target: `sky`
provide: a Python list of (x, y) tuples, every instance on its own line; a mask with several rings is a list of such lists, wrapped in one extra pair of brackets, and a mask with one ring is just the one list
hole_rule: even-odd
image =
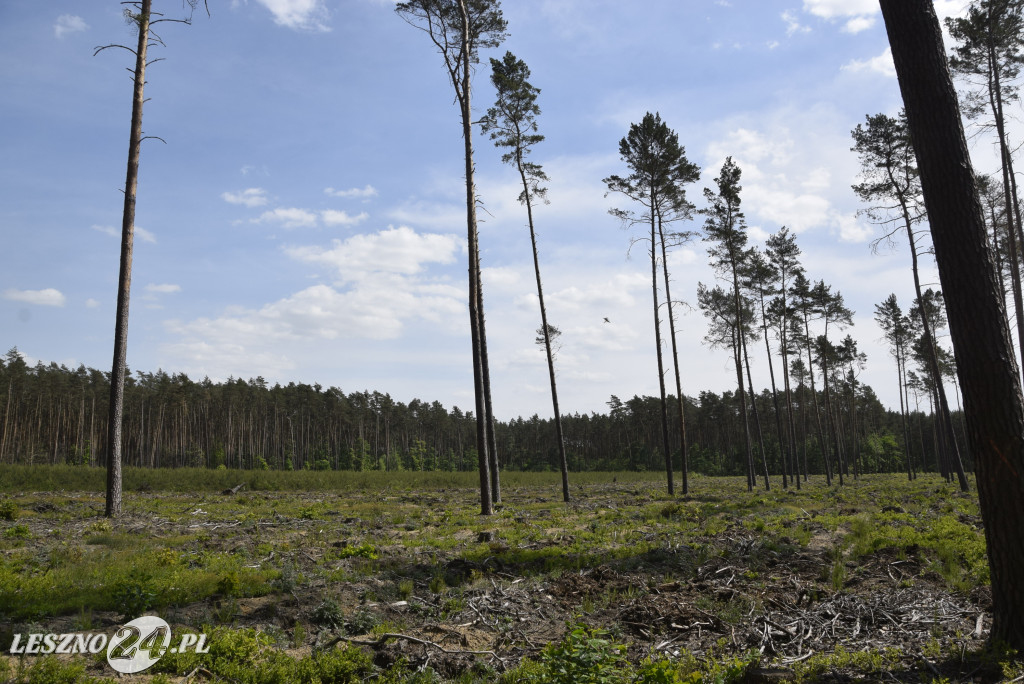
[[(464, 166), (459, 113), (440, 58), (426, 36), (398, 17), (390, 0), (211, 0), (189, 25), (162, 22), (147, 79), (143, 127), (148, 136), (141, 155), (127, 360), (132, 371), (185, 373), (195, 380), (262, 377), (270, 383), (302, 382), (473, 408), (473, 388), (468, 317)], [(828, 282), (856, 313), (850, 333), (869, 358), (861, 376), (888, 406), (899, 408), (894, 365), (874, 319), (874, 306), (894, 292), (906, 308), (914, 292), (907, 244), (870, 246), (883, 230), (870, 222), (853, 191), (859, 168), (849, 132), (870, 113), (897, 114), (902, 104), (881, 17), (875, 0), (504, 0), (509, 37), (500, 48), (484, 52), (473, 82), (473, 110), (480, 116), (494, 100), (487, 59), (511, 51), (530, 66), (539, 94), (541, 142), (531, 156), (549, 175), (549, 203), (534, 210), (549, 321), (564, 331), (556, 360), (563, 413), (605, 412), (610, 396), (658, 395), (649, 257), (607, 210), (630, 207), (625, 197), (606, 196), (605, 177), (626, 172), (617, 144), (648, 111), (660, 113), (703, 174), (687, 193), (698, 206), (728, 155), (742, 168), (742, 202), (752, 246), (785, 226), (796, 234), (808, 278)], [(110, 370), (131, 98), (131, 53), (97, 46), (135, 43), (114, 0), (5, 0), (0, 7), (0, 323), (0, 352), (15, 347), (29, 360)], [(498, 419), (552, 415), (545, 359), (534, 341), (540, 320), (526, 218), (514, 171), (477, 127), (474, 140), (481, 223), (480, 240), (494, 408)], [(730, 352), (707, 347), (705, 319), (696, 308), (697, 284), (717, 282), (700, 238), (669, 254), (673, 296), (695, 307), (678, 317), (684, 394), (734, 389)], [(971, 138), (977, 171), (996, 170), (990, 139)], [(751, 349), (755, 386), (768, 386), (763, 341)], [(168, 20), (188, 16), (179, 0), (153, 0)], [(939, 17), (962, 14), (966, 0), (938, 0)], [(937, 273), (928, 265), (922, 281), (937, 288)]]

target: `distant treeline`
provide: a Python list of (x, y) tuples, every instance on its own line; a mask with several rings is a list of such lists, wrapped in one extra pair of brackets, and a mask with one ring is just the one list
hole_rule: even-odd
[[(378, 392), (346, 392), (313, 384), (268, 385), (263, 379), (230, 379), (221, 383), (158, 372), (129, 374), (125, 389), (123, 444), (126, 465), (144, 467), (194, 467), (256, 469), (383, 470), (471, 470), (477, 467), (473, 413), (416, 399), (406, 404)], [(105, 465), (108, 450), (107, 417), (109, 394), (109, 374), (82, 366), (73, 370), (58, 364), (28, 366), (15, 348), (0, 359), (0, 403), (3, 413), (0, 440), (0, 463)], [(657, 397), (637, 397), (624, 401), (612, 395), (607, 414), (569, 414), (563, 420), (571, 471), (663, 469), (660, 432), (660, 406)], [(906, 470), (900, 415), (884, 408), (869, 385), (839, 385), (840, 400), (831, 402), (847, 467), (869, 473)], [(733, 393), (701, 392), (698, 398), (684, 398), (690, 471), (711, 475), (737, 475), (746, 473), (743, 429)], [(512, 470), (557, 470), (558, 454), (553, 421), (536, 416), (495, 423), (501, 467)], [(810, 473), (824, 472), (809, 388), (799, 383), (794, 393), (798, 455)], [(932, 416), (919, 411), (910, 415), (910, 453), (917, 469), (935, 470), (935, 437)], [(781, 473), (772, 397), (766, 389), (755, 401), (770, 472)], [(678, 425), (672, 425), (674, 443), (678, 443)], [(960, 435), (962, 416), (953, 414)], [(674, 412), (676, 397), (669, 397)], [(677, 469), (682, 457), (675, 453)]]

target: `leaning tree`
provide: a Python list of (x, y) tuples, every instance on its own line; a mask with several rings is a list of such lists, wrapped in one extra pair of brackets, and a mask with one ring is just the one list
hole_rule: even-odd
[(923, 190), (962, 390), (985, 532), (992, 588), (993, 622), (990, 639), (1024, 653), (1024, 586), (1019, 580), (1024, 557), (1024, 409), (1019, 371), (1013, 357), (1010, 330), (1005, 324), (1003, 303), (986, 238), (986, 226), (961, 120), (957, 95), (948, 69), (940, 26), (931, 0), (880, 0), (881, 6), (920, 171)]
[(558, 399), (552, 337), (561, 332), (548, 322), (543, 290), (533, 212), (534, 204), (538, 201), (546, 202), (547, 189), (540, 184), (547, 180), (547, 176), (540, 165), (527, 159), (532, 147), (543, 140), (544, 136), (539, 134), (536, 118), (541, 112), (535, 100), (540, 91), (529, 82), (530, 71), (527, 65), (510, 52), (506, 52), (502, 60), (491, 59), (492, 72), (491, 79), (496, 91), (496, 101), (481, 122), (482, 130), (490, 135), (496, 146), (507, 149), (501, 160), (516, 167), (522, 186), (518, 199), (526, 207), (541, 320), (538, 337), (544, 348), (547, 362), (557, 440), (564, 502), (570, 502), (567, 458)]
[[(126, 3), (124, 14), (126, 20), (137, 31), (138, 37), (136, 47), (114, 44), (97, 47), (93, 56), (107, 49), (118, 48), (131, 52), (135, 57), (135, 66), (133, 74), (133, 98), (128, 157), (124, 196), (113, 356), (111, 376), (108, 427), (109, 447), (107, 466), (105, 516), (112, 517), (120, 516), (122, 504), (122, 443), (123, 403), (126, 363), (127, 339), (138, 175), (142, 142), (156, 136), (143, 136), (142, 121), (147, 66), (153, 62), (147, 59), (149, 47), (164, 44), (153, 29), (154, 25), (162, 22), (191, 23), (191, 16), (181, 19), (170, 19), (152, 11), (152, 0), (140, 0)], [(188, 6), (194, 11), (199, 0), (186, 0)]]

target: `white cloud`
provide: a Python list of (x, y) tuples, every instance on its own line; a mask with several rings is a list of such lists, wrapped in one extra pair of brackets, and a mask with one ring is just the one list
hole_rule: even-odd
[(88, 298), (85, 303), (86, 308), (98, 308), (99, 304), (98, 300), (92, 298)]
[(874, 26), (879, 10), (877, 2), (873, 0), (804, 0), (803, 9), (812, 15), (833, 22), (843, 20), (845, 22), (841, 30), (847, 33), (855, 34), (868, 29)]
[(891, 78), (895, 78), (896, 74), (891, 52), (891, 48), (886, 48), (884, 52), (877, 56), (866, 60), (853, 60), (841, 67), (842, 70), (852, 73), (876, 73)]
[(251, 221), (254, 223), (276, 223), (287, 229), (291, 229), (303, 227), (313, 227), (317, 225), (317, 218), (316, 214), (300, 208), (277, 208), (273, 210), (265, 212), (259, 217)]
[(369, 217), (365, 211), (355, 216), (349, 216), (345, 211), (331, 210), (325, 210), (321, 212), (321, 218), (324, 224), (328, 226), (342, 225), (347, 226), (352, 226), (356, 225)]
[[(776, 165), (784, 164), (791, 159), (795, 143), (787, 129), (776, 130), (770, 135), (743, 127), (739, 127), (729, 132), (724, 139), (711, 143), (708, 147), (708, 154), (712, 159), (723, 160), (730, 155), (738, 162), (756, 163), (766, 161)], [(743, 167), (744, 175), (749, 176), (747, 169)]]
[(143, 242), (156, 244), (157, 240), (155, 234), (148, 230), (135, 225), (134, 230), (134, 234)]
[(842, 30), (843, 32), (855, 34), (870, 28), (875, 24), (876, 17), (872, 15), (873, 16), (861, 16), (855, 17), (846, 22)]
[(268, 201), (265, 190), (261, 188), (249, 188), (237, 193), (225, 192), (220, 196), (227, 202), (233, 204), (243, 205), (250, 208), (266, 205)]
[(834, 218), (839, 228), (840, 239), (845, 242), (858, 243), (865, 243), (873, 237), (874, 231), (872, 227), (861, 222), (854, 216), (837, 214)]
[(119, 237), (121, 231), (112, 226), (96, 225), (92, 225), (91, 228), (106, 235), (113, 237)]
[(804, 0), (803, 7), (804, 11), (819, 17), (830, 20), (854, 16), (871, 15), (879, 11), (877, 0)]
[(158, 293), (162, 294), (175, 293), (182, 291), (180, 285), (174, 284), (148, 284), (145, 288), (146, 291), (150, 293)]
[(8, 300), (41, 306), (49, 306), (60, 307), (64, 306), (66, 299), (64, 295), (58, 290), (53, 288), (48, 288), (40, 290), (28, 290), (6, 289), (3, 293), (3, 297)]
[(307, 30), (325, 32), (330, 30), (326, 22), (329, 17), (329, 13), (321, 0), (256, 0), (272, 12), (276, 24), (297, 30)]
[(353, 188), (346, 190), (337, 190), (331, 187), (325, 188), (324, 193), (333, 197), (346, 198), (367, 198), (377, 196), (379, 192), (371, 185), (367, 184), (364, 188)]
[(353, 236), (343, 241), (335, 239), (329, 249), (317, 246), (287, 248), (286, 253), (297, 260), (326, 265), (335, 268), (343, 282), (359, 281), (373, 272), (413, 275), (422, 272), (427, 263), (452, 263), (461, 244), (454, 235), (419, 234), (406, 226), (392, 227), (375, 234), (362, 234)]
[(810, 32), (811, 28), (800, 24), (796, 16), (793, 12), (787, 10), (780, 15), (787, 26), (786, 33), (788, 37), (798, 33), (805, 33)]
[(60, 39), (69, 34), (86, 31), (89, 27), (87, 23), (79, 16), (65, 14), (59, 16), (54, 26), (55, 36)]

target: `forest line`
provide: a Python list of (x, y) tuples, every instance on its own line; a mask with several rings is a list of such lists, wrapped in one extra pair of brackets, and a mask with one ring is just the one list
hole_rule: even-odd
[[(205, 467), (342, 470), (472, 470), (477, 467), (473, 413), (416, 398), (406, 404), (378, 391), (350, 391), (300, 383), (268, 384), (261, 378), (193, 381), (186, 374), (131, 372), (125, 388), (123, 447), (126, 465), (146, 467)], [(0, 401), (3, 407), (0, 463), (106, 465), (109, 441), (106, 425), (110, 375), (81, 365), (75, 370), (55, 363), (28, 365), (14, 348), (0, 359)], [(607, 413), (562, 414), (570, 470), (659, 470), (664, 464), (659, 428), (660, 398), (645, 396), (624, 400), (612, 395)], [(850, 472), (893, 472), (905, 469), (900, 413), (884, 408), (870, 386), (840, 382), (836, 387), (836, 419), (845, 450), (852, 454)], [(709, 475), (745, 474), (746, 462), (734, 393), (705, 391), (684, 401), (691, 472)], [(559, 462), (554, 419), (535, 416), (495, 421), (500, 467), (512, 470), (558, 470)], [(811, 424), (811, 389), (803, 380), (794, 384), (800, 460), (811, 476), (824, 474), (822, 450)], [(937, 425), (931, 413), (916, 409), (910, 413), (911, 457), (915, 469), (937, 470)], [(763, 389), (754, 401), (766, 421), (766, 457), (774, 481), (781, 466), (770, 390)], [(953, 414), (959, 436), (962, 432), (962, 414)], [(679, 429), (673, 424), (669, 437), (678, 444)], [(679, 449), (671, 455), (676, 469), (681, 467)], [(927, 403), (924, 392), (916, 396), (921, 410)], [(677, 410), (675, 395), (667, 397), (674, 415)]]

